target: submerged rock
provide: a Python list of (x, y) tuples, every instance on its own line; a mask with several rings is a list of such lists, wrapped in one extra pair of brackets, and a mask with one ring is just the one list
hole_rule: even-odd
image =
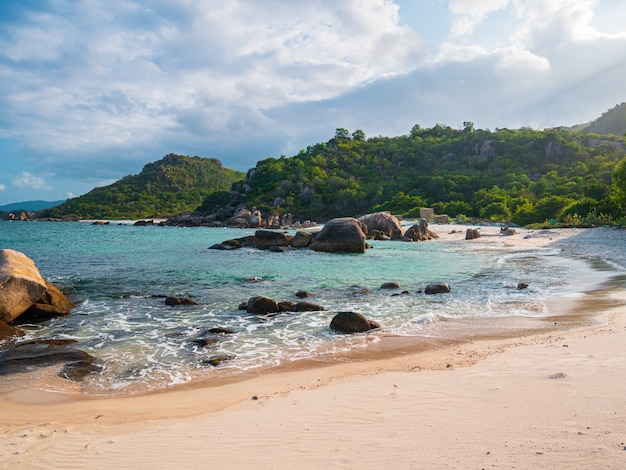
[(168, 296), (165, 300), (165, 304), (170, 306), (187, 305), (199, 305), (195, 301), (189, 298), (183, 297), (184, 298), (173, 296)]
[(210, 365), (214, 367), (216, 367), (224, 362), (229, 361), (235, 359), (236, 356), (231, 354), (219, 354), (210, 357), (204, 360), (203, 361), (204, 364)]

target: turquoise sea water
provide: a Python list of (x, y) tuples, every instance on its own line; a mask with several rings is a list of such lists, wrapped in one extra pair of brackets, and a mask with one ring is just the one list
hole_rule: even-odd
[[(346, 336), (333, 333), (328, 326), (336, 311), (356, 311), (382, 324), (382, 332), (403, 335), (433, 335), (432, 325), (463, 317), (542, 316), (547, 299), (564, 294), (573, 267), (561, 259), (558, 250), (504, 251), (489, 243), (442, 240), (417, 243), (395, 242), (370, 242), (375, 247), (364, 254), (329, 254), (303, 250), (276, 253), (246, 248), (233, 251), (208, 250), (213, 243), (253, 234), (255, 230), (161, 227), (136, 227), (129, 224), (92, 225), (88, 223), (0, 222), (0, 247), (22, 251), (34, 261), (43, 276), (69, 293), (79, 303), (70, 316), (39, 325), (27, 325), (28, 338), (70, 338), (79, 340), (80, 347), (96, 357), (104, 370), (88, 378), (83, 386), (84, 393), (95, 395), (129, 393), (168, 386), (218, 374), (225, 375), (364, 345), (364, 335)], [(280, 300), (298, 301), (294, 294), (300, 289), (316, 294), (307, 300), (325, 307), (323, 312), (283, 313), (270, 317), (255, 316), (236, 309), (240, 303), (258, 294)], [(202, 348), (191, 341), (213, 326), (231, 328), (237, 333), (220, 337), (214, 345)], [(452, 288), (451, 294), (429, 296), (418, 292), (431, 282), (448, 282)], [(164, 304), (163, 295), (190, 296), (198, 306), (171, 307)], [(223, 353), (233, 358), (216, 367), (207, 364), (207, 359)], [(380, 290), (381, 283), (391, 281), (401, 283), (400, 290)], [(530, 284), (527, 290), (515, 289), (520, 281)]]

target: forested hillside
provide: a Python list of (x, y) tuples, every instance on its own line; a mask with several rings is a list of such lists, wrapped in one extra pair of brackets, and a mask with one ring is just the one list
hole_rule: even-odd
[(598, 118), (591, 122), (575, 126), (571, 129), (574, 131), (586, 133), (605, 134), (603, 135), (610, 134), (623, 137), (626, 132), (626, 103), (621, 103), (604, 113)]
[(302, 219), (326, 220), (332, 217), (361, 214), (378, 210), (386, 210), (407, 216), (419, 216), (419, 207), (434, 207), (437, 213), (502, 221), (509, 220), (522, 225), (556, 218), (580, 222), (591, 217), (596, 222), (612, 222), (624, 216), (619, 193), (613, 181), (616, 166), (626, 156), (623, 137), (579, 133), (561, 129), (539, 131), (525, 128), (516, 130), (500, 129), (494, 131), (475, 129), (471, 122), (466, 122), (462, 131), (439, 125), (429, 128), (413, 127), (408, 135), (396, 137), (375, 137), (367, 139), (362, 131), (351, 132), (338, 128), (334, 137), (327, 142), (310, 146), (293, 157), (270, 158), (260, 161), (247, 174), (243, 181), (234, 185), (237, 195), (233, 200), (224, 192), (215, 194), (206, 199), (201, 209), (205, 213), (213, 211), (230, 200), (229, 205), (246, 204), (274, 214), (289, 212)]
[(152, 217), (166, 217), (192, 210), (202, 203), (205, 197), (216, 191), (228, 190), (233, 182), (241, 180), (245, 173), (223, 167), (220, 161), (212, 158), (193, 157), (170, 154), (160, 160), (147, 164), (138, 175), (129, 175), (108, 186), (96, 188), (84, 195), (67, 201), (60, 205), (41, 212), (39, 217), (92, 219), (99, 218), (115, 219), (120, 218), (134, 219)]

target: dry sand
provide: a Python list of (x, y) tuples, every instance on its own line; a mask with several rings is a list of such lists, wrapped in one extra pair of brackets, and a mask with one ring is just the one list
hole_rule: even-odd
[[(626, 299), (623, 276), (607, 286), (577, 298), (569, 304), (552, 305), (554, 313), (563, 314), (518, 338), (510, 335), (485, 335), (423, 349), (409, 341), (390, 338), (363, 352), (333, 363), (301, 362), (274, 372), (209, 386), (203, 384), (137, 397), (97, 399), (23, 389), (0, 395), (0, 468), (228, 468), (282, 469), (305, 468), (616, 468), (626, 468)], [(480, 243), (492, 243), (500, 249), (546, 246), (562, 249), (566, 255), (609, 260), (624, 268), (626, 252), (626, 231), (616, 229), (524, 231), (509, 237), (499, 237), (499, 227), (483, 227)], [(443, 237), (462, 237), (466, 227), (432, 226)], [(589, 284), (606, 277), (607, 271), (598, 271), (598, 279), (588, 279)]]

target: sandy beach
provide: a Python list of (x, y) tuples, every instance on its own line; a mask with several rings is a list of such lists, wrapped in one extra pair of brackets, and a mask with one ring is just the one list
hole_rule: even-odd
[[(161, 393), (115, 398), (92, 398), (26, 389), (0, 394), (0, 468), (205, 468), (291, 469), (296, 468), (462, 468), (626, 468), (626, 295), (624, 273), (626, 250), (626, 230), (611, 229), (518, 231), (514, 236), (501, 237), (498, 227), (481, 227), (481, 243), (491, 243), (501, 250), (546, 247), (562, 250), (565, 256), (586, 258), (600, 268), (595, 279), (580, 279), (589, 292), (551, 305), (550, 317), (511, 335), (502, 328), (487, 331), (484, 324), (467, 325), (471, 334), (452, 342), (424, 346), (403, 338), (387, 338), (366, 349), (329, 361), (300, 361), (270, 372), (208, 384), (194, 384)], [(430, 225), (443, 238), (462, 238), (467, 226)]]

